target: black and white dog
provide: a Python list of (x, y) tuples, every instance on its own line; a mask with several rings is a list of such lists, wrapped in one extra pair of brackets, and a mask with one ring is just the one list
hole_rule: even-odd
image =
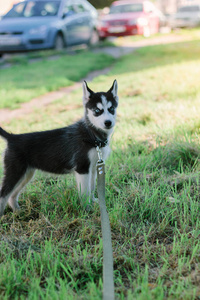
[(71, 172), (75, 172), (78, 190), (81, 198), (87, 198), (90, 203), (94, 198), (94, 194), (96, 178), (96, 164), (98, 159), (96, 145), (101, 148), (103, 159), (107, 158), (110, 152), (109, 143), (110, 137), (114, 127), (116, 118), (116, 109), (118, 105), (117, 86), (117, 81), (115, 80), (111, 88), (106, 92), (94, 92), (88, 87), (86, 82), (83, 83), (83, 103), (85, 110), (84, 117), (79, 121), (67, 127), (46, 131), (21, 134), (10, 134), (0, 127), (0, 134), (7, 142), (7, 146), (4, 156), (4, 176), (0, 192), (0, 216), (2, 216), (7, 203), (15, 211), (19, 209), (18, 198), (20, 192), (33, 176), (36, 169), (57, 174), (65, 174)]

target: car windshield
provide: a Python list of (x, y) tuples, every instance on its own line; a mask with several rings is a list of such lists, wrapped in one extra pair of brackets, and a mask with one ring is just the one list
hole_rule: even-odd
[(13, 6), (13, 8), (3, 17), (5, 18), (9, 18), (24, 17), (28, 18), (30, 17), (43, 16), (41, 17), (49, 16), (53, 16), (57, 15), (60, 3), (60, 1), (28, 1), (30, 2), (25, 2), (19, 3)]
[(139, 12), (143, 11), (143, 4), (141, 3), (137, 3), (133, 4), (126, 4), (118, 5), (114, 5), (110, 7), (110, 12), (108, 13), (113, 14), (122, 13), (135, 12)]
[(179, 12), (196, 12), (200, 10), (200, 7), (196, 5), (192, 5), (194, 6), (184, 6), (179, 8), (178, 11)]

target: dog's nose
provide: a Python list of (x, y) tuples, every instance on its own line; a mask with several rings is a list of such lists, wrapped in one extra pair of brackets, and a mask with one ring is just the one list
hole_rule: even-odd
[(112, 124), (113, 123), (109, 120), (106, 120), (104, 123), (106, 128), (110, 128)]

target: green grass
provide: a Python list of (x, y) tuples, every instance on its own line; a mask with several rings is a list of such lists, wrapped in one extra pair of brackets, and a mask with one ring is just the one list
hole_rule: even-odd
[[(114, 78), (118, 79), (120, 99), (117, 124), (112, 142), (112, 153), (106, 164), (106, 200), (111, 224), (114, 255), (115, 285), (116, 299), (198, 299), (200, 295), (199, 281), (200, 271), (200, 223), (199, 219), (200, 209), (200, 142), (200, 108), (199, 104), (200, 94), (200, 59), (198, 53), (200, 40), (143, 48), (115, 62), (109, 74), (97, 78), (89, 85), (94, 91), (108, 90)], [(102, 248), (100, 214), (98, 205), (89, 213), (83, 210), (79, 202), (73, 176), (56, 177), (38, 172), (33, 180), (20, 196), (21, 213), (17, 216), (8, 209), (0, 222), (0, 299), (101, 299), (102, 285)], [(35, 130), (42, 130), (64, 126), (80, 118), (84, 114), (81, 106), (82, 90), (78, 89), (66, 97), (50, 104), (39, 111), (36, 107), (33, 113), (21, 119), (16, 119), (4, 125), (5, 129), (15, 132), (25, 132)], [(5, 144), (1, 140), (0, 147), (3, 151)]]
[(47, 56), (40, 61), (33, 63), (29, 63), (25, 60), (23, 64), (16, 64), (9, 68), (0, 70), (1, 77), (0, 82), (1, 87), (0, 94), (1, 101), (0, 104), (0, 108), (9, 108), (13, 109), (19, 107), (21, 103), (27, 102), (33, 98), (43, 94), (57, 89), (63, 87), (71, 85), (76, 81), (78, 81), (86, 76), (90, 71), (94, 71), (97, 68), (102, 69), (113, 62), (113, 58), (104, 54), (95, 54), (87, 51), (81, 51), (75, 55), (61, 55), (60, 58), (53, 60), (49, 60)]

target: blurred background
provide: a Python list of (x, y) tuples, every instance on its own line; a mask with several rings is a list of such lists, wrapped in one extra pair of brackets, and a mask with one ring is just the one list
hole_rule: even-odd
[[(185, 5), (189, 5), (196, 4), (200, 3), (200, 1), (194, 0), (155, 0), (151, 2), (154, 2), (163, 13), (167, 14), (171, 14), (176, 12), (179, 6)], [(0, 3), (0, 15), (4, 15), (13, 5), (21, 1), (17, 0), (1, 0)], [(89, 2), (95, 7), (99, 9), (101, 8), (108, 7), (112, 4), (113, 1), (109, 0), (90, 0)]]
[(1, 0), (0, 5), (0, 55), (1, 59), (5, 54), (20, 52), (28, 52), (37, 50), (52, 49), (61, 51), (67, 48), (77, 46), (98, 46), (100, 42), (114, 37), (137, 36), (142, 36), (146, 38), (159, 33), (162, 35), (178, 29), (184, 28), (188, 29), (200, 26), (200, 0), (154, 0), (150, 1), (140, 0), (120, 0), (116, 1), (106, 0), (78, 0), (74, 1), (66, 0)]
[(200, 1), (194, 0), (154, 0), (150, 1), (138, 0), (119, 1), (103, 0), (94, 1), (78, 0), (74, 1), (64, 0), (29, 0), (25, 1), (13, 0), (1, 0), (0, 5), (0, 56), (7, 53), (47, 49), (52, 49), (61, 50), (69, 46), (85, 44), (92, 47), (100, 41), (112, 37), (139, 35), (146, 37), (159, 33), (168, 33), (172, 30), (179, 28), (192, 28), (200, 26)]

